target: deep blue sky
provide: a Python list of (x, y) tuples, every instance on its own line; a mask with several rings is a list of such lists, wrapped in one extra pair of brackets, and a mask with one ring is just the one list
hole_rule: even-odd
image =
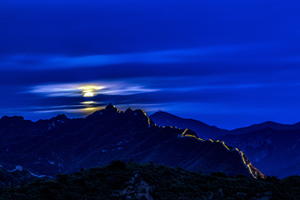
[[(270, 120), (282, 123), (295, 123), (300, 122), (300, 2), (296, 0), (283, 1), (279, 0), (268, 1), (264, 0), (158, 0), (35, 0), (0, 0), (0, 116), (22, 115), (27, 119), (49, 118), (64, 112), (69, 117), (82, 117), (112, 102), (123, 111), (129, 106), (144, 109), (149, 115), (160, 109), (186, 118), (193, 118), (218, 127), (230, 129)], [(94, 97), (82, 97), (88, 90), (93, 93)], [(93, 100), (93, 104), (82, 103)]]

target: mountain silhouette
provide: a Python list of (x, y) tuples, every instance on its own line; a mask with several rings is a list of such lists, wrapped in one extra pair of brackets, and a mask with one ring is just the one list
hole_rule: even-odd
[(221, 129), (217, 127), (208, 125), (200, 121), (192, 119), (185, 119), (166, 112), (160, 111), (157, 112), (149, 116), (157, 125), (162, 126), (175, 126), (179, 128), (184, 128), (182, 129), (188, 128), (196, 132), (198, 136), (198, 137), (206, 139), (215, 139), (220, 136), (223, 135), (229, 134), (229, 130)]
[(179, 128), (188, 128), (196, 132), (198, 136), (207, 139), (217, 139), (221, 136), (227, 135), (228, 134), (235, 135), (247, 133), (254, 131), (260, 130), (266, 128), (271, 128), (277, 130), (300, 130), (300, 122), (291, 125), (278, 123), (271, 121), (267, 121), (262, 123), (250, 125), (250, 126), (238, 128), (231, 130), (221, 129), (215, 126), (211, 126), (200, 121), (193, 119), (188, 119), (182, 118), (172, 114), (163, 111), (159, 111), (149, 116), (157, 125), (162, 126), (175, 126)]
[(46, 120), (40, 120), (36, 122), (25, 120), (21, 117), (2, 117), (0, 120), (0, 156), (1, 164), (6, 168), (12, 168), (19, 164), (25, 169), (37, 174), (44, 174), (54, 176), (58, 173), (65, 173), (78, 171), (82, 168), (87, 168), (93, 166), (105, 165), (114, 160), (145, 162), (153, 161), (154, 163), (172, 166), (179, 166), (185, 169), (196, 171), (200, 170), (204, 173), (221, 172), (234, 176), (241, 174), (251, 177), (264, 176), (261, 172), (252, 165), (243, 152), (228, 146), (222, 141), (205, 140), (198, 137), (195, 132), (188, 129), (180, 129), (169, 127), (159, 127), (149, 118), (143, 110), (134, 110), (128, 109), (124, 112), (119, 110), (110, 104), (105, 109), (97, 111), (85, 118), (75, 119), (68, 119), (66, 116), (62, 115)]
[(251, 125), (251, 126), (239, 128), (229, 131), (229, 134), (235, 134), (235, 135), (247, 133), (254, 131), (260, 130), (266, 128), (271, 128), (277, 130), (299, 130), (300, 128), (300, 122), (297, 122), (299, 123), (289, 125), (285, 124), (278, 123), (271, 121), (267, 121), (262, 123)]
[(228, 130), (220, 129), (214, 126), (210, 126), (202, 122), (191, 119), (184, 119), (162, 111), (158, 111), (149, 117), (160, 126), (176, 126), (180, 128), (189, 128), (197, 133), (198, 137), (219, 139), (234, 147), (240, 149), (245, 152), (254, 165), (258, 167), (264, 173), (268, 175), (278, 176), (278, 177), (283, 178), (292, 175), (300, 175), (300, 150), (297, 148), (300, 147), (299, 141), (300, 127), (300, 123), (289, 125), (268, 121), (246, 127), (239, 128), (232, 130)]
[(223, 140), (228, 144), (238, 148), (245, 152), (254, 165), (258, 167), (262, 172), (268, 175), (278, 176), (279, 178), (283, 178), (292, 175), (300, 175), (300, 130), (277, 130), (269, 128), (262, 129), (243, 134), (235, 135), (226, 135), (219, 138)]

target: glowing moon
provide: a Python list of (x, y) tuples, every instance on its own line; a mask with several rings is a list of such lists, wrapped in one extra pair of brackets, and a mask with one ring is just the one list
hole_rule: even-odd
[(94, 85), (87, 85), (77, 88), (81, 90), (82, 90), (83, 96), (84, 97), (92, 97), (96, 95), (98, 91), (104, 88), (105, 87)]
[(84, 95), (82, 96), (87, 97), (93, 97), (94, 95), (95, 94), (91, 91), (84, 91)]

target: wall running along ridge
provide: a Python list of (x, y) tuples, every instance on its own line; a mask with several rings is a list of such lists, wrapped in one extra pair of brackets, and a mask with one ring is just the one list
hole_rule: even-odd
[(216, 141), (215, 141), (211, 139), (206, 140), (198, 137), (199, 136), (188, 134), (185, 133), (190, 129), (185, 129), (180, 136), (183, 137), (191, 137), (195, 138), (200, 141), (205, 142), (203, 141), (217, 142), (222, 144), (227, 150), (232, 151), (238, 151), (241, 156), (242, 160), (244, 164), (248, 169), (250, 174), (256, 179), (260, 176), (261, 178), (265, 178), (265, 175), (259, 171), (256, 167), (254, 167), (246, 156), (243, 152), (236, 148), (233, 149), (226, 145), (227, 144), (223, 141), (218, 140)]

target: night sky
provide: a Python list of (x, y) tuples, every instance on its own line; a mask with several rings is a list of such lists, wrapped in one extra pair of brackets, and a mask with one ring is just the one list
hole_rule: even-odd
[(185, 118), (193, 118), (221, 128), (231, 129), (267, 121), (291, 124), (300, 121), (300, 1), (296, 0), (283, 1), (278, 0), (159, 0), (88, 0), (0, 0), (0, 117), (5, 115), (12, 116), (18, 115), (33, 120), (50, 118), (62, 113), (71, 118), (85, 116), (105, 106), (111, 102), (124, 111), (127, 107), (143, 109), (150, 115), (160, 109)]

